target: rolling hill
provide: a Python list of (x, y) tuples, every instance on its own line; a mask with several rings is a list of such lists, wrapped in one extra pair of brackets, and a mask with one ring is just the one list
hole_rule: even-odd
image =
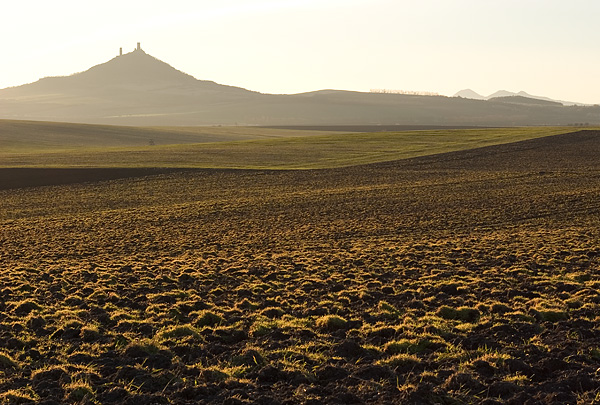
[(58, 121), (99, 124), (155, 126), (232, 125), (375, 125), (379, 124), (428, 125), (481, 125), (502, 126), (525, 125), (566, 125), (576, 123), (600, 124), (600, 107), (545, 105), (547, 106), (489, 102), (456, 97), (364, 93), (351, 91), (326, 90), (290, 95), (263, 94), (240, 88), (197, 79), (176, 69), (139, 49), (71, 76), (43, 78), (34, 83), (0, 90), (0, 119)]
[[(87, 124), (5, 121), (0, 120), (0, 168), (183, 168), (262, 169), (310, 169), (353, 166), (359, 164), (374, 163), (507, 143), (565, 133), (574, 131), (569, 127), (465, 128), (460, 129), (438, 128), (368, 133), (359, 133), (250, 127), (125, 127)], [(156, 141), (152, 144), (148, 143), (149, 138)]]
[(501, 96), (490, 98), (489, 101), (503, 103), (525, 105), (550, 106), (556, 106), (554, 107), (562, 106), (562, 104), (558, 102), (554, 101), (525, 97), (523, 96), (514, 95), (512, 96)]
[(327, 130), (309, 129), (311, 130), (250, 127), (230, 127), (212, 126), (190, 127), (140, 127), (36, 121), (0, 120), (0, 158), (6, 154), (23, 153), (36, 153), (63, 152), (112, 148), (135, 148), (151, 146), (196, 144), (264, 139), (269, 139), (330, 134), (335, 130)]

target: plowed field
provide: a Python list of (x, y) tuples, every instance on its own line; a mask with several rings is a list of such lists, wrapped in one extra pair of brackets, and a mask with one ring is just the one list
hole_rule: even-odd
[(297, 171), (193, 170), (95, 182), (0, 190), (0, 397), (6, 403), (205, 404), (336, 404), (440, 403), (587, 404), (600, 402), (600, 132), (584, 131), (516, 143), (399, 161), (338, 169)]

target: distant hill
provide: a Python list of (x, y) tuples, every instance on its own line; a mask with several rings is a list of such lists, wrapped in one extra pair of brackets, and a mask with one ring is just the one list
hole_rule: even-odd
[(563, 104), (559, 102), (533, 98), (517, 95), (510, 96), (500, 96), (494, 97), (489, 99), (490, 102), (494, 102), (525, 105), (550, 106), (563, 106)]
[(200, 89), (205, 93), (258, 94), (241, 88), (216, 84), (215, 82), (198, 80), (191, 76), (176, 69), (164, 62), (146, 53), (141, 49), (114, 58), (107, 62), (93, 67), (86, 71), (68, 76), (52, 77), (43, 78), (33, 83), (2, 90), (3, 96), (12, 95), (21, 96), (28, 93), (38, 95), (44, 92), (58, 92), (66, 94), (89, 94), (106, 95), (112, 92), (135, 91), (163, 91), (167, 89), (172, 92), (182, 91), (187, 92)]
[(263, 94), (206, 80), (200, 80), (180, 71), (139, 49), (71, 76), (44, 78), (30, 84), (0, 90), (0, 118), (18, 120), (58, 121), (96, 124), (158, 126), (235, 125), (434, 125), (458, 126), (563, 125), (573, 123), (600, 123), (600, 107), (584, 107), (566, 108), (555, 105), (546, 106), (491, 102), (454, 97), (369, 93), (334, 90), (325, 90), (289, 95)]
[[(0, 105), (2, 109), (2, 118), (8, 118), (116, 124), (125, 123), (137, 117), (164, 117), (187, 114), (194, 106), (230, 103), (260, 95), (245, 89), (217, 84), (211, 81), (198, 80), (147, 54), (142, 49), (120, 56), (83, 72), (63, 77), (48, 77), (27, 85), (0, 90)], [(158, 123), (169, 124), (171, 120), (155, 120)]]
[(487, 97), (481, 95), (470, 89), (465, 89), (458, 92), (453, 96), (455, 97), (459, 97), (478, 100), (485, 100), (486, 98)]
[(516, 93), (504, 90), (500, 90), (493, 93), (487, 96), (481, 95), (470, 89), (466, 89), (458, 92), (453, 97), (459, 97), (472, 99), (479, 100), (489, 100), (498, 98), (503, 97), (507, 97), (518, 96), (527, 98), (532, 99), (548, 101), (568, 106), (574, 106), (572, 105), (582, 106), (586, 106), (586, 104), (582, 103), (558, 100), (555, 100), (547, 97), (531, 95), (526, 92), (522, 91)]
[(518, 94), (508, 91), (504, 90), (500, 90), (493, 93), (486, 97), (484, 98), (487, 100), (495, 98), (504, 97), (516, 96)]

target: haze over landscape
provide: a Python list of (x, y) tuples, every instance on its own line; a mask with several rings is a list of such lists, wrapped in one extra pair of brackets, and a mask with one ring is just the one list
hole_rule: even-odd
[(143, 405), (307, 405), (470, 404), (493, 405), (600, 405), (600, 139), (598, 2), (589, 0), (557, 1), (405, 0), (119, 1), (88, 2), (61, 0), (4, 3), (1, 16), (0, 113), (0, 404)]
[(11, 119), (73, 122), (128, 125), (377, 125), (431, 125), (460, 126), (471, 125), (504, 126), (529, 125), (595, 125), (600, 121), (600, 106), (567, 106), (547, 98), (534, 98), (526, 93), (499, 92), (485, 99), (473, 92), (460, 92), (458, 97), (451, 98), (433, 95), (398, 94), (394, 92), (374, 93), (328, 90), (289, 95), (265, 94), (195, 78), (146, 53), (138, 42), (134, 51), (120, 54), (106, 62), (69, 76), (43, 78), (33, 83), (0, 90), (0, 118)]
[(264, 93), (297, 93), (329, 88), (347, 90), (393, 89), (434, 92), (451, 96), (461, 89), (470, 88), (481, 94), (489, 94), (502, 89), (515, 92), (523, 91), (556, 99), (591, 104), (598, 103), (598, 53), (592, 51), (600, 41), (600, 33), (594, 27), (600, 4), (591, 0), (541, 0), (490, 2), (470, 0), (443, 1), (339, 0), (315, 1), (280, 0), (276, 1), (177, 1), (162, 3), (105, 1), (96, 5), (92, 14), (86, 4), (69, 0), (59, 0), (51, 3), (45, 2), (28, 2), (14, 2), (4, 5), (0, 35), (7, 39), (0, 44), (2, 59), (0, 88), (30, 83), (42, 77), (72, 74), (111, 59), (121, 46), (129, 53), (140, 40), (148, 53), (201, 80), (209, 80)]

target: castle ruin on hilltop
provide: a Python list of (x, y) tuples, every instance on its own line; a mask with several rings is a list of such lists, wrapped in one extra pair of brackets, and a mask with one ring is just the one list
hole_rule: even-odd
[[(133, 51), (133, 52), (137, 51), (141, 51), (141, 43), (139, 42), (137, 42), (137, 46)], [(119, 56), (123, 56), (123, 49), (124, 48), (120, 47), (119, 54)]]

